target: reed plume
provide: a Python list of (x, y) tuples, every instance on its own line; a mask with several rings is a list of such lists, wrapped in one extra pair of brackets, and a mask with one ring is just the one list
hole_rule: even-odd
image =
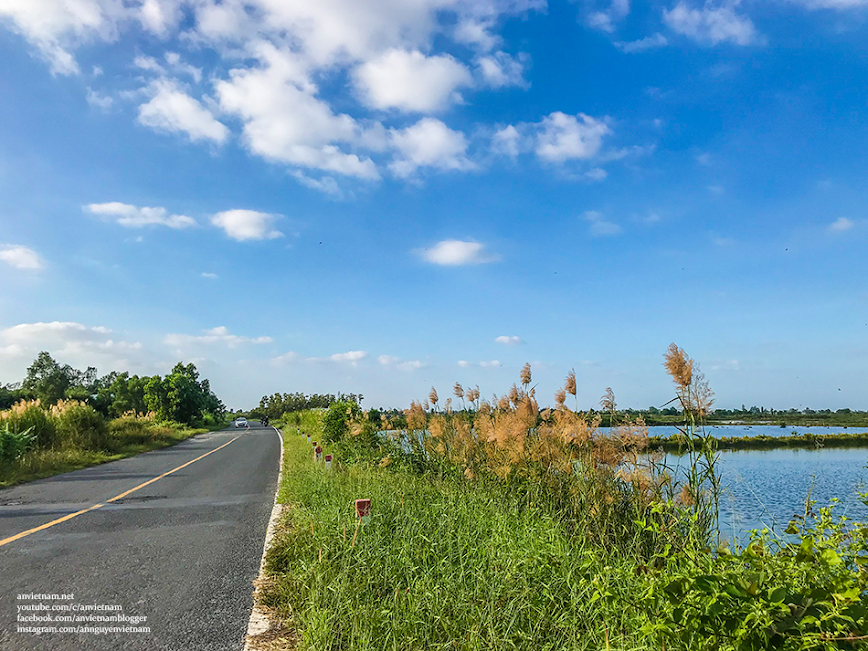
[(565, 381), (565, 385), (564, 389), (566, 393), (576, 396), (577, 394), (577, 387), (576, 380), (575, 371), (573, 368), (568, 374)]
[(530, 363), (526, 363), (522, 369), (521, 368), (520, 377), (521, 381), (525, 388), (530, 385), (532, 379), (531, 368)]
[(600, 401), (600, 405), (604, 411), (608, 411), (614, 416), (616, 409), (616, 405), (614, 393), (611, 387), (607, 387)]

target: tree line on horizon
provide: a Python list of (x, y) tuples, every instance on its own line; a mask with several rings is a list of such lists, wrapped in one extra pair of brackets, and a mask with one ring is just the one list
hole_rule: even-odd
[(280, 418), (283, 414), (304, 411), (310, 409), (328, 409), (331, 405), (339, 403), (353, 403), (359, 406), (365, 397), (361, 394), (350, 393), (326, 394), (308, 394), (297, 392), (295, 393), (275, 393), (269, 396), (263, 396), (258, 406), (250, 411), (249, 415), (253, 418), (260, 418), (265, 416), (273, 420)]
[(21, 400), (39, 400), (42, 406), (49, 407), (63, 400), (75, 400), (89, 405), (106, 418), (116, 418), (128, 413), (154, 413), (160, 420), (194, 424), (209, 416), (216, 419), (222, 418), (226, 411), (224, 404), (212, 391), (208, 379), (200, 379), (198, 370), (194, 364), (177, 363), (170, 373), (165, 375), (142, 376), (113, 371), (100, 377), (95, 366), (82, 371), (67, 364), (61, 365), (47, 351), (42, 351), (28, 368), (25, 378), (20, 383), (0, 385), (0, 410), (8, 408)]

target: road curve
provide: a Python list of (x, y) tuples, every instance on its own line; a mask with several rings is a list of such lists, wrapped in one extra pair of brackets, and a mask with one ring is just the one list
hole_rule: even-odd
[[(257, 576), (268, 519), (272, 508), (278, 473), (280, 443), (277, 430), (252, 424), (250, 429), (230, 429), (197, 436), (175, 446), (0, 491), (0, 650), (52, 650), (241, 651), (252, 604), (252, 580)], [(58, 520), (62, 521), (16, 539), (17, 535)], [(26, 632), (35, 627), (57, 628), (57, 632)], [(60, 599), (43, 598), (38, 595), (58, 595)], [(124, 493), (166, 474), (139, 489)], [(84, 510), (68, 520), (62, 518)]]

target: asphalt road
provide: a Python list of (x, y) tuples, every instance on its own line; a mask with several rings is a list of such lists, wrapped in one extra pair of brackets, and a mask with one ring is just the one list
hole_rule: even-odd
[[(277, 479), (280, 442), (276, 430), (255, 424), (249, 429), (230, 429), (198, 436), (169, 448), (7, 489), (0, 490), (0, 648), (4, 650), (98, 651), (105, 649), (187, 651), (240, 651), (252, 607), (252, 582), (257, 576)], [(92, 605), (122, 607), (122, 617), (146, 616), (146, 622), (45, 622), (19, 621), (19, 616), (114, 616), (118, 610), (81, 610)], [(150, 632), (76, 632), (36, 633), (19, 632), (18, 626), (91, 627), (134, 626), (150, 628)], [(5, 539), (98, 504), (103, 506), (4, 544)], [(208, 455), (113, 502), (107, 501), (213, 450)], [(78, 611), (21, 611), (18, 607), (38, 605), (78, 607)], [(61, 600), (18, 598), (33, 594), (75, 595)]]

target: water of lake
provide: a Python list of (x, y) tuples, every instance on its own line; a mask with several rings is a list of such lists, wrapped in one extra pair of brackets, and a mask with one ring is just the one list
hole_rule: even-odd
[[(707, 427), (707, 431), (716, 437), (746, 437), (763, 435), (773, 437), (811, 434), (868, 433), (868, 427), (788, 426), (784, 428), (774, 425), (719, 425)], [(668, 437), (678, 433), (678, 429), (673, 426), (652, 426), (648, 428), (650, 436)], [(599, 428), (604, 432), (610, 428)]]
[[(868, 508), (859, 501), (858, 492), (868, 490), (868, 448), (806, 450), (795, 449), (765, 450), (723, 451), (719, 453), (719, 469), (723, 491), (721, 498), (720, 529), (723, 538), (743, 545), (748, 539), (748, 531), (767, 527), (781, 535), (795, 514), (803, 514), (807, 496), (816, 501), (815, 509), (829, 504), (833, 497), (841, 501), (834, 511), (857, 520), (868, 520)], [(673, 456), (667, 463), (674, 464), (678, 460)]]

